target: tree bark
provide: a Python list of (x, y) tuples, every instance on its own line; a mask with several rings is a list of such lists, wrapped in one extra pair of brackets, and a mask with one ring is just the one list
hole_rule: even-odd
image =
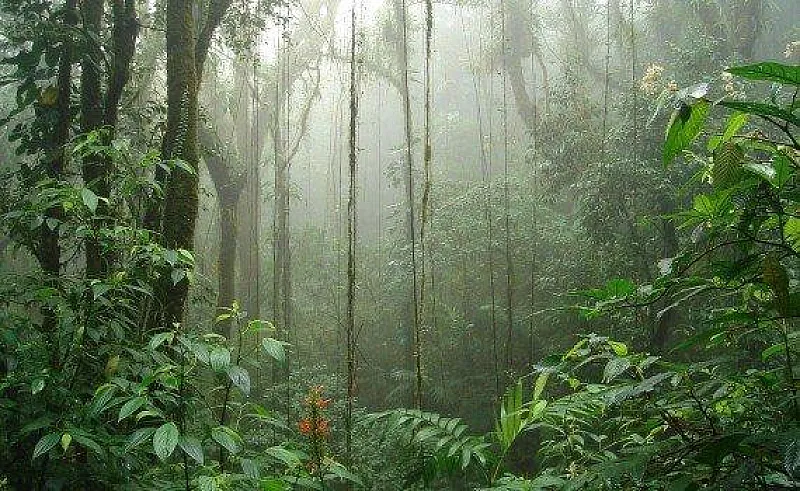
[[(213, 33), (219, 25), (231, 1), (227, 0), (212, 0), (198, 38), (195, 40), (194, 2), (190, 0), (168, 0), (167, 5), (166, 25), (167, 67), (167, 126), (162, 145), (162, 159), (181, 159), (192, 168), (193, 172), (186, 172), (176, 169), (167, 176), (156, 176), (166, 181), (163, 214), (161, 220), (162, 242), (167, 248), (192, 250), (199, 202), (198, 189), (199, 184), (197, 131), (198, 109), (198, 93), (204, 63)], [(183, 321), (183, 312), (188, 295), (189, 281), (185, 278), (174, 285), (166, 275), (162, 278), (164, 326)], [(151, 215), (152, 225), (158, 225)]]
[[(81, 4), (81, 14), (88, 48), (84, 49), (81, 66), (81, 112), (80, 129), (83, 134), (98, 130), (102, 127), (103, 121), (102, 86), (101, 87), (103, 55), (100, 47), (95, 41), (101, 38), (104, 0), (84, 0)], [(109, 198), (109, 164), (105, 157), (96, 154), (85, 157), (81, 168), (84, 185), (99, 197)], [(85, 245), (86, 275), (90, 278), (99, 278), (106, 272), (108, 265), (102, 258), (102, 246), (96, 236), (101, 224), (96, 219), (93, 223), (93, 234), (87, 238)], [(108, 211), (105, 202), (101, 199), (96, 210), (98, 216), (106, 215)]]

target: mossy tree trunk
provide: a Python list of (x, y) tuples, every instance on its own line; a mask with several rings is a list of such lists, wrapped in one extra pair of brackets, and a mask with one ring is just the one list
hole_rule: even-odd
[[(192, 250), (199, 203), (199, 156), (197, 139), (198, 95), (203, 67), (214, 32), (221, 22), (230, 4), (231, 0), (213, 0), (207, 9), (205, 21), (198, 31), (194, 13), (195, 2), (191, 0), (168, 0), (166, 12), (167, 81), (167, 125), (162, 144), (162, 159), (180, 159), (191, 167), (192, 173), (176, 169), (168, 176), (161, 175), (156, 177), (165, 182), (165, 192), (160, 224), (163, 245), (169, 248)], [(187, 277), (173, 285), (167, 273), (162, 280), (159, 294), (163, 327), (183, 320), (183, 311), (188, 295), (189, 284)], [(150, 211), (149, 225), (158, 228), (159, 220)]]

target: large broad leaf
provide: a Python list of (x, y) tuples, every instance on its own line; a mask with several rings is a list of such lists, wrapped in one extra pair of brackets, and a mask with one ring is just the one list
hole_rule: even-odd
[(225, 369), (230, 365), (230, 351), (223, 346), (219, 346), (212, 347), (210, 354), (210, 363), (212, 368), (217, 371)]
[(156, 430), (153, 437), (153, 447), (156, 454), (162, 461), (167, 459), (173, 452), (179, 441), (179, 431), (174, 422), (170, 422), (163, 425)]
[(800, 126), (800, 118), (789, 112), (773, 105), (762, 103), (734, 101), (721, 101), (719, 105), (742, 112), (751, 114), (770, 119), (779, 119), (790, 123), (795, 126)]
[(118, 422), (128, 417), (147, 403), (147, 398), (139, 396), (132, 399), (125, 403), (121, 408), (118, 415)]
[(755, 64), (728, 68), (726, 71), (737, 76), (753, 80), (761, 80), (777, 82), (796, 86), (800, 85), (800, 66), (794, 65), (785, 65), (775, 62), (763, 62)]
[(286, 359), (286, 355), (285, 350), (286, 343), (273, 338), (267, 337), (262, 340), (262, 346), (266, 353), (275, 360), (280, 363), (285, 363)]
[(126, 453), (135, 448), (147, 440), (153, 435), (157, 428), (150, 427), (145, 428), (141, 428), (137, 430), (129, 437), (127, 442), (123, 449), (123, 452)]
[(719, 190), (727, 189), (737, 184), (741, 179), (743, 175), (742, 164), (744, 157), (744, 152), (738, 144), (731, 141), (725, 141), (718, 146), (713, 152), (714, 160), (712, 171), (712, 177), (713, 185)]
[(800, 251), (800, 219), (791, 217), (787, 220), (785, 224), (783, 233), (786, 240), (792, 247), (796, 251)]
[(301, 461), (298, 455), (292, 451), (280, 446), (274, 446), (266, 449), (265, 453), (270, 456), (286, 465), (288, 467), (293, 468), (301, 465)]
[(84, 204), (93, 214), (97, 210), (99, 198), (93, 191), (88, 188), (83, 188), (81, 192), (81, 197)]
[(631, 365), (627, 358), (614, 357), (609, 360), (604, 368), (603, 377), (604, 383), (610, 383), (620, 375), (626, 371)]
[(233, 430), (225, 426), (220, 426), (213, 429), (211, 433), (212, 439), (215, 441), (231, 453), (234, 454), (238, 452), (240, 447), (239, 444), (241, 437)]
[(674, 111), (667, 130), (666, 141), (663, 148), (663, 160), (665, 165), (670, 165), (678, 155), (686, 149), (697, 137), (701, 131), (707, 118), (710, 105), (708, 101), (701, 99), (690, 106), (683, 103)]
[(251, 380), (248, 372), (242, 367), (238, 365), (234, 365), (227, 369), (227, 373), (231, 381), (246, 395), (250, 395), (251, 385)]
[(61, 433), (49, 433), (40, 439), (35, 446), (32, 459), (35, 459), (51, 450), (61, 439)]
[(204, 455), (201, 442), (196, 438), (189, 436), (181, 436), (179, 440), (179, 445), (185, 453), (199, 464), (203, 466), (204, 460)]

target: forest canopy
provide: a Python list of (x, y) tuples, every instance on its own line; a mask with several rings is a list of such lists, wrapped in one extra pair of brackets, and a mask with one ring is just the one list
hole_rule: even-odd
[(800, 223), (800, 5), (796, 0), (422, 0), (0, 0), (0, 441), (0, 490), (577, 490), (772, 490), (800, 488)]

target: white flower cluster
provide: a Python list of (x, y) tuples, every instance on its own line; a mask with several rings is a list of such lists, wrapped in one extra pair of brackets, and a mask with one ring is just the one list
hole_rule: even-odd
[(658, 90), (661, 78), (664, 71), (664, 67), (657, 64), (650, 64), (647, 68), (640, 82), (640, 87), (642, 91), (649, 95), (654, 95)]
[(784, 53), (785, 58), (789, 59), (796, 58), (800, 58), (800, 41), (795, 41), (787, 44)]

